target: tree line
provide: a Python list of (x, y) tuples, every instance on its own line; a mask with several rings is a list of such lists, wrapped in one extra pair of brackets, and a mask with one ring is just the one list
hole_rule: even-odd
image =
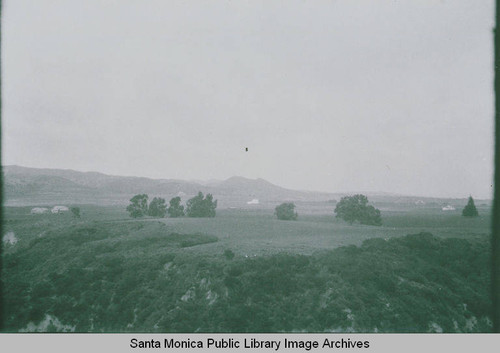
[[(217, 200), (214, 200), (211, 194), (205, 195), (200, 191), (197, 195), (188, 200), (185, 207), (181, 203), (181, 199), (179, 196), (171, 198), (168, 207), (164, 198), (154, 197), (148, 205), (148, 194), (139, 194), (130, 199), (130, 203), (126, 209), (132, 218), (138, 218), (146, 216), (161, 218), (168, 216), (174, 218), (186, 216), (191, 217), (216, 217)], [(368, 205), (368, 199), (365, 195), (359, 194), (351, 196), (345, 196), (338, 202), (334, 211), (336, 218), (339, 218), (351, 224), (359, 221), (359, 224), (381, 226), (382, 224), (382, 219), (380, 210), (371, 205)], [(296, 205), (292, 202), (286, 202), (276, 206), (274, 214), (279, 220), (297, 220), (298, 214), (295, 210)], [(466, 217), (478, 217), (478, 212), (471, 197), (469, 197), (468, 203), (463, 210), (462, 215)]]
[[(338, 202), (334, 211), (336, 218), (339, 218), (351, 224), (359, 221), (359, 224), (381, 226), (382, 224), (382, 219), (380, 210), (371, 205), (368, 205), (368, 199), (365, 195), (359, 194), (342, 197), (340, 201)], [(298, 214), (295, 210), (295, 204), (291, 202), (287, 202), (281, 204), (275, 208), (275, 216), (280, 220), (297, 220)], [(470, 196), (467, 203), (462, 212), (462, 216), (467, 217), (478, 217), (479, 214), (475, 205), (472, 197)]]
[[(368, 204), (368, 198), (364, 195), (359, 194), (352, 196), (345, 196), (338, 202), (334, 211), (336, 215), (336, 218), (340, 218), (352, 225), (355, 221), (365, 225), (373, 225), (380, 226), (382, 222), (381, 214), (379, 210)], [(275, 214), (279, 220), (297, 220), (298, 214), (295, 210), (295, 204), (291, 202), (281, 204), (275, 208)]]
[(165, 199), (160, 197), (154, 197), (148, 205), (149, 196), (146, 194), (138, 194), (130, 199), (130, 203), (126, 209), (129, 213), (130, 217), (139, 218), (146, 216), (161, 218), (168, 216), (174, 218), (186, 216), (189, 217), (216, 217), (217, 200), (214, 200), (212, 194), (207, 194), (206, 196), (200, 191), (197, 195), (187, 201), (185, 207), (181, 203), (181, 198), (178, 196), (171, 199), (168, 206)]

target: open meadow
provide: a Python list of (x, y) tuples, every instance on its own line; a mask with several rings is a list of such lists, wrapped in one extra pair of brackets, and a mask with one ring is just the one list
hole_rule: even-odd
[(439, 207), (402, 207), (390, 204), (382, 212), (383, 226), (351, 225), (334, 217), (332, 204), (327, 203), (301, 203), (297, 204), (298, 221), (277, 220), (270, 208), (218, 209), (215, 218), (153, 218), (131, 219), (123, 206), (80, 205), (81, 218), (77, 219), (69, 212), (58, 214), (30, 214), (31, 207), (5, 207), (4, 212), (4, 243), (3, 266), (5, 326), (8, 331), (145, 332), (270, 332), (293, 331), (313, 332), (334, 331), (391, 332), (488, 332), (491, 328), (489, 313), (489, 254), (490, 210), (488, 206), (479, 207), (480, 218), (463, 218), (459, 210), (445, 212)]

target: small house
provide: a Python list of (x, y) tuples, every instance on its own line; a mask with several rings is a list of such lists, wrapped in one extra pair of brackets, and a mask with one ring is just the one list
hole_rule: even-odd
[(48, 208), (40, 207), (34, 207), (36, 208), (32, 208), (30, 213), (33, 214), (44, 214), (49, 212), (49, 210)]
[(55, 206), (51, 209), (51, 213), (55, 214), (60, 213), (66, 212), (69, 211), (69, 208), (65, 206)]

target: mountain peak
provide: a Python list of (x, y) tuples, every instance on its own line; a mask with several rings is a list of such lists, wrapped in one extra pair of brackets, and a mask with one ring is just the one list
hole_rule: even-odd
[(226, 182), (250, 182), (255, 180), (256, 179), (252, 179), (240, 176), (232, 176), (222, 182), (228, 183)]
[(264, 185), (268, 186), (279, 187), (261, 178), (253, 179), (240, 176), (234, 176), (229, 178), (222, 182), (222, 184), (226, 185), (239, 186), (247, 185), (264, 186)]

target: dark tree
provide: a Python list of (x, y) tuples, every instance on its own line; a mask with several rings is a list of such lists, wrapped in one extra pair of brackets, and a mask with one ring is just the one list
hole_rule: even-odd
[(228, 249), (226, 249), (223, 254), (226, 259), (228, 260), (232, 260), (235, 256), (234, 252), (232, 250)]
[(275, 208), (275, 214), (279, 220), (296, 220), (298, 216), (297, 212), (294, 212), (295, 207), (294, 203), (283, 203), (281, 204)]
[(131, 200), (130, 198), (130, 204), (126, 209), (129, 213), (131, 217), (135, 218), (142, 217), (148, 214), (148, 195), (146, 194), (137, 194), (139, 195), (135, 195)]
[(149, 216), (161, 218), (165, 217), (167, 210), (166, 202), (165, 199), (156, 197), (150, 202), (149, 206), (148, 213)]
[(479, 215), (476, 207), (474, 203), (474, 201), (472, 197), (470, 196), (467, 204), (464, 208), (462, 212), (462, 216), (467, 217), (476, 217)]
[(378, 226), (382, 224), (381, 215), (380, 210), (379, 210), (368, 204), (368, 198), (364, 195), (358, 194), (356, 195), (343, 197), (337, 204), (335, 209), (336, 217), (344, 220), (352, 224), (357, 220), (360, 224), (371, 225), (376, 225)]
[(80, 216), (80, 208), (78, 207), (71, 207), (71, 209), (70, 209), (74, 217), (74, 218), (78, 218), (79, 220)]
[(180, 205), (181, 199), (179, 196), (172, 198), (169, 203), (170, 205), (167, 210), (170, 217), (175, 218), (184, 216), (184, 206)]
[(378, 226), (382, 224), (382, 222), (380, 210), (371, 205), (367, 205), (363, 213), (362, 212), (362, 217), (360, 221), (361, 224), (372, 225), (378, 225)]
[(215, 210), (217, 206), (217, 200), (214, 201), (212, 195), (208, 194), (204, 197), (203, 193), (199, 191), (198, 195), (188, 200), (186, 204), (186, 213), (188, 217), (215, 217)]

